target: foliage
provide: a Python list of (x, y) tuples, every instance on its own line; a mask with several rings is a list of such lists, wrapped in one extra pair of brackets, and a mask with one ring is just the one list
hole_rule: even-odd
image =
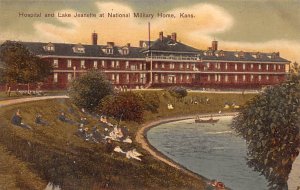
[(160, 100), (158, 95), (155, 91), (154, 93), (148, 92), (140, 92), (138, 95), (142, 98), (143, 102), (144, 108), (146, 111), (149, 111), (153, 113), (157, 113), (158, 111), (159, 106), (160, 104)]
[(79, 77), (72, 81), (72, 82), (69, 88), (69, 95), (71, 99), (72, 102), (77, 106), (81, 108), (84, 108), (90, 111), (95, 111), (101, 99), (108, 95), (111, 95), (113, 92), (113, 88), (111, 84), (105, 77), (101, 72), (96, 71), (92, 70), (93, 71), (90, 71), (86, 74)]
[(290, 67), (291, 74), (296, 75), (298, 75), (300, 70), (299, 64), (296, 62), (295, 62), (291, 64), (291, 69)]
[(40, 82), (44, 80), (52, 71), (52, 67), (43, 60), (36, 56), (30, 53), (28, 49), (20, 43), (16, 42), (8, 41), (1, 45), (0, 50), (0, 62), (1, 72), (0, 70), (2, 80), (0, 82), (13, 83), (27, 83)]
[(181, 99), (185, 97), (185, 95), (186, 97), (188, 93), (186, 89), (183, 87), (173, 86), (175, 87), (170, 87), (168, 90), (171, 95), (179, 99)]
[(263, 174), (269, 182), (270, 189), (275, 190), (285, 189), (287, 181), (293, 162), (299, 153), (300, 147), (299, 127), (297, 124), (299, 116), (300, 94), (299, 95), (300, 90), (299, 79), (293, 78), (292, 80), (277, 86), (271, 87), (247, 104), (240, 113), (233, 121), (232, 128), (247, 141), (248, 151), (248, 155), (247, 162), (249, 166)]
[(121, 92), (115, 95), (108, 96), (104, 98), (101, 102), (100, 107), (100, 113), (104, 113), (105, 114), (116, 118), (117, 119), (131, 121), (141, 122), (143, 119), (143, 114), (144, 108), (143, 101), (140, 96), (132, 92), (128, 91), (129, 92)]

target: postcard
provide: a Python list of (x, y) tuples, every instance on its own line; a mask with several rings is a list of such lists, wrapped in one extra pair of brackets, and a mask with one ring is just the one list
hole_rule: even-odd
[(243, 0), (185, 0), (88, 0), (84, 1), (74, 0), (0, 0), (0, 116), (0, 189), (63, 190), (99, 189), (123, 190), (140, 189), (267, 190), (300, 190), (299, 127), (299, 64), (300, 59), (299, 18), (300, 1), (288, 0)]

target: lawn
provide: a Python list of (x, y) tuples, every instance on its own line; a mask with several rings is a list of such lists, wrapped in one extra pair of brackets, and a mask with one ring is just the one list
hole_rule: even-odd
[[(136, 142), (129, 144), (114, 142), (112, 144), (96, 143), (87, 142), (74, 135), (77, 129), (76, 126), (61, 122), (57, 118), (58, 114), (62, 111), (66, 113), (67, 117), (73, 120), (78, 121), (81, 116), (87, 117), (89, 123), (88, 128), (95, 126), (98, 122), (90, 116), (85, 115), (77, 108), (66, 99), (50, 100), (33, 102), (6, 107), (0, 110), (0, 155), (0, 164), (9, 163), (5, 170), (0, 170), (0, 176), (7, 175), (9, 178), (10, 189), (41, 189), (40, 186), (46, 186), (49, 181), (59, 184), (64, 189), (167, 189), (204, 189), (204, 182), (181, 172), (155, 159), (147, 152), (140, 148)], [(210, 94), (192, 93), (191, 91), (187, 97), (179, 100), (173, 97), (167, 91), (150, 91), (144, 93), (155, 93), (159, 98), (160, 102), (160, 106), (157, 113), (146, 112), (144, 123), (156, 119), (174, 116), (205, 113), (211, 113), (233, 111), (233, 109), (224, 109), (225, 102), (243, 105), (247, 100), (251, 99), (254, 95), (222, 94)], [(135, 148), (144, 155), (141, 162), (134, 160), (128, 159), (123, 155), (112, 151), (111, 148), (119, 145), (125, 150)], [(33, 127), (32, 131), (12, 126), (10, 123), (10, 119), (17, 109), (20, 109), (23, 117), (23, 121)], [(44, 119), (51, 124), (48, 126), (37, 126), (34, 122), (34, 118), (37, 113), (42, 114)], [(128, 127), (133, 138), (140, 124), (132, 122), (121, 122)], [(22, 175), (7, 169), (11, 167), (16, 168), (19, 164), (23, 169)], [(171, 110), (166, 109), (168, 104), (172, 104), (175, 108)], [(0, 185), (5, 183), (1, 177)], [(104, 132), (104, 128), (100, 128), (101, 132)]]
[[(14, 91), (11, 92), (10, 96), (7, 96), (9, 95), (5, 93), (7, 92), (1, 91), (0, 92), (0, 101), (3, 100), (14, 99), (23, 98), (32, 97), (36, 97), (39, 95), (19, 95)], [(42, 96), (47, 96), (62, 95), (66, 95), (67, 93), (67, 91), (63, 90), (58, 90), (54, 91), (43, 91), (45, 94)]]

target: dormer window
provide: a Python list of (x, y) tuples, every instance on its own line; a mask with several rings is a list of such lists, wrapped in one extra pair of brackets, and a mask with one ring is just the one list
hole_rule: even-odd
[(55, 50), (55, 47), (51, 42), (47, 44), (47, 45), (43, 47), (45, 51), (52, 52), (56, 51)]
[(106, 50), (106, 54), (113, 54), (113, 48), (107, 48)]
[(273, 52), (270, 57), (271, 59), (275, 59), (279, 57), (279, 52), (275, 53), (276, 52)]
[(262, 54), (260, 52), (256, 52), (258, 53), (252, 55), (253, 57), (257, 59), (261, 59), (262, 58)]
[(77, 45), (73, 47), (73, 52), (76, 53), (85, 53), (85, 48), (80, 44)]
[(127, 47), (122, 47), (124, 48), (119, 49), (119, 53), (123, 55), (128, 55), (129, 53), (129, 48)]

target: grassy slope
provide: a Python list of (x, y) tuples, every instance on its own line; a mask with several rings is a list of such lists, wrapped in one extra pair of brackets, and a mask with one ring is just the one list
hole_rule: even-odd
[[(63, 189), (100, 189), (107, 187), (110, 189), (203, 189), (203, 183), (176, 170), (165, 164), (154, 159), (146, 152), (138, 148), (136, 149), (144, 155), (142, 162), (127, 159), (122, 155), (108, 151), (109, 147), (103, 144), (93, 144), (86, 142), (74, 136), (77, 127), (57, 121), (56, 117), (61, 111), (65, 111), (68, 117), (78, 121), (78, 109), (72, 114), (67, 111), (72, 105), (66, 100), (46, 100), (48, 101), (33, 102), (25, 104), (9, 106), (1, 110), (0, 126), (5, 126), (0, 128), (0, 149), (3, 153), (0, 159), (0, 164), (13, 157), (16, 161), (10, 160), (23, 165), (24, 171), (28, 175), (23, 179), (23, 183), (16, 183), (21, 179), (12, 172), (8, 172), (11, 179), (11, 189), (17, 189), (18, 186), (22, 189), (40, 189), (41, 184), (46, 185), (45, 180), (54, 182), (60, 184), (64, 184)], [(171, 116), (195, 113), (216, 112), (222, 109), (225, 102), (234, 102), (239, 105), (254, 96), (252, 95), (235, 95), (190, 93), (188, 97), (180, 101), (178, 101), (165, 92), (147, 92), (150, 93), (158, 93), (161, 103), (158, 114), (146, 113), (145, 121)], [(24, 122), (30, 124), (34, 129), (34, 131), (30, 131), (19, 128), (13, 127), (8, 123), (13, 114), (19, 107), (22, 113)], [(51, 127), (47, 127), (35, 126), (33, 122), (36, 113), (41, 113), (46, 120), (51, 122)], [(190, 99), (205, 99), (206, 96), (210, 98), (209, 104), (190, 104)], [(132, 137), (136, 131), (139, 124), (128, 122), (126, 124), (130, 129)], [(139, 147), (136, 143), (129, 145), (120, 144), (122, 148), (126, 150), (133, 147)], [(175, 110), (167, 110), (167, 103), (171, 103), (175, 106)], [(88, 125), (91, 127), (97, 123), (91, 118), (87, 118), (92, 122)], [(9, 150), (1, 149), (1, 145)], [(119, 145), (114, 143), (113, 146)]]
[[(8, 96), (4, 91), (0, 91), (0, 101), (3, 100), (13, 99), (24, 98), (31, 97), (35, 97), (37, 96), (23, 95), (18, 95), (14, 92), (16, 91), (11, 92), (11, 96)], [(46, 95), (50, 96), (55, 95), (65, 95), (66, 93), (67, 92), (62, 90), (59, 90), (55, 91), (43, 91), (47, 94)]]

